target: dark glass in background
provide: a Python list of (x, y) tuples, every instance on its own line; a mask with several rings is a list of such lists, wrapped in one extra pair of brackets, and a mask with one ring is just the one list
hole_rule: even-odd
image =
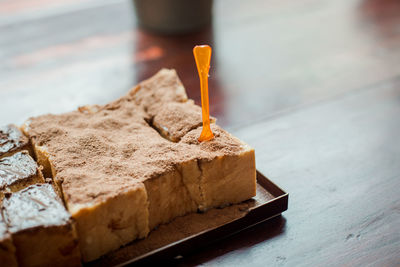
[(150, 31), (162, 34), (183, 34), (199, 30), (205, 27), (211, 23), (212, 13), (212, 0), (202, 0), (198, 1), (190, 0), (134, 0), (134, 4), (138, 23), (140, 27)]

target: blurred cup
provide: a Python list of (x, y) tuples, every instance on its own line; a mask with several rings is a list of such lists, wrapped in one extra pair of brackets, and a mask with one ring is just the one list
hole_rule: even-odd
[(210, 24), (212, 15), (212, 0), (137, 0), (133, 0), (136, 12), (136, 14), (139, 26), (145, 29), (155, 32), (165, 34), (180, 34), (192, 32), (200, 29)]

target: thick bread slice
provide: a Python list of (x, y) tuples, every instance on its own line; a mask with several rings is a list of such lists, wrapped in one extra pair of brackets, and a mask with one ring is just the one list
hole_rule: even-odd
[(19, 128), (12, 124), (8, 124), (10, 125), (0, 126), (0, 158), (11, 156), (15, 153), (25, 150), (31, 153), (31, 146), (27, 137), (22, 134)]
[(42, 168), (37, 165), (37, 164), (31, 157), (27, 151), (18, 152), (8, 157), (0, 158), (0, 200), (3, 199), (5, 192), (15, 192), (25, 188), (30, 185), (38, 183), (45, 183), (41, 170)]
[(160, 224), (169, 222), (176, 217), (184, 215), (191, 212), (195, 212), (197, 208), (196, 202), (192, 199), (189, 191), (185, 186), (181, 172), (178, 169), (174, 169), (154, 178), (145, 180), (144, 182), (147, 191), (149, 203), (149, 229), (151, 230)]
[(13, 242), (16, 248), (18, 263), (19, 266), (80, 266), (80, 256), (74, 223), (69, 214), (65, 209), (61, 201), (50, 184), (38, 184), (29, 186), (25, 189), (7, 196), (3, 202), (3, 214), (9, 231), (12, 235)]
[[(38, 144), (34, 138), (30, 138), (30, 142), (32, 146), (31, 150), (38, 164), (38, 165), (43, 167), (42, 172), (44, 177), (47, 178), (52, 178), (51, 166), (49, 158), (50, 154), (49, 156), (46, 146)], [(29, 126), (30, 124), (30, 120), (26, 120), (21, 127), (21, 131), (22, 131), (24, 135), (29, 137), (30, 130)]]
[(77, 222), (80, 246), (84, 261), (90, 261), (137, 238), (145, 237), (150, 230), (177, 217), (198, 210), (204, 211), (212, 207), (220, 207), (248, 199), (255, 195), (255, 173), (254, 150), (216, 125), (211, 126), (216, 136), (212, 141), (199, 143), (197, 139), (201, 129), (200, 109), (192, 101), (188, 101), (183, 87), (174, 70), (162, 70), (153, 77), (141, 83), (125, 96), (107, 105), (94, 108), (81, 108), (77, 111), (58, 115), (45, 115), (31, 119), (24, 125), (24, 131), (30, 138), (39, 159), (43, 155), (43, 164), (62, 191), (66, 205)]
[(195, 198), (200, 200), (198, 203), (199, 210), (204, 211), (213, 207), (223, 207), (230, 204), (238, 203), (251, 198), (256, 195), (256, 180), (255, 153), (254, 149), (214, 124), (212, 124), (211, 128), (215, 136), (213, 140), (206, 142), (199, 143), (197, 139), (201, 132), (202, 128), (198, 128), (189, 132), (181, 139), (180, 143), (193, 144), (198, 144), (202, 151), (208, 152), (213, 157), (199, 157), (197, 164), (197, 168), (193, 165), (184, 167), (184, 175), (186, 182), (192, 190), (192, 195), (200, 194)]
[[(130, 143), (120, 149), (112, 149), (111, 144), (112, 137), (109, 133), (112, 129), (114, 121), (107, 118), (108, 110), (104, 110), (97, 120), (92, 120), (92, 115), (78, 112), (61, 115), (47, 115), (40, 124), (46, 125), (56, 119), (57, 129), (53, 129), (57, 140), (48, 147), (42, 138), (50, 133), (45, 126), (36, 128), (37, 121), (33, 120), (32, 125), (28, 122), (23, 127), (24, 131), (32, 140), (36, 153), (43, 157), (43, 162), (48, 162), (47, 169), (62, 192), (66, 206), (77, 223), (77, 230), (82, 258), (85, 262), (93, 260), (110, 251), (114, 250), (135, 239), (144, 237), (149, 233), (148, 222), (148, 206), (147, 193), (144, 185), (139, 179), (134, 179), (126, 174), (118, 174), (118, 169), (124, 170), (123, 165), (129, 163), (117, 158), (131, 152)], [(141, 122), (134, 124), (134, 114), (121, 114), (122, 117), (127, 116), (131, 121), (130, 127), (140, 129), (142, 124), (147, 125), (141, 117)], [(89, 128), (85, 123), (85, 119), (92, 123)], [(121, 138), (115, 138), (118, 142)], [(72, 132), (68, 136), (67, 132)], [(56, 148), (53, 144), (57, 144)], [(119, 153), (118, 157), (115, 153)]]
[(66, 202), (73, 217), (77, 222), (77, 227), (82, 257), (84, 261), (90, 261), (96, 259), (102, 255), (123, 245), (137, 238), (144, 238), (148, 233), (148, 219), (147, 196), (143, 184), (137, 183), (115, 196), (107, 199), (99, 203), (77, 204), (70, 203), (67, 197)]

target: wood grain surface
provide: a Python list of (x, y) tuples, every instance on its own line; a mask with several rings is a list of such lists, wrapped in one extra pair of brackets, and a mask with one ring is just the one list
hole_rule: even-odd
[(0, 123), (21, 123), (30, 116), (69, 111), (80, 105), (96, 103), (103, 104), (124, 94), (136, 83), (152, 75), (163, 67), (176, 68), (191, 98), (200, 104), (200, 91), (192, 50), (195, 44), (209, 44), (213, 47), (212, 66), (210, 73), (210, 110), (219, 123), (256, 148), (257, 168), (290, 193), (289, 210), (282, 216), (172, 262), (185, 267), (200, 264), (214, 266), (400, 266), (400, 2), (395, 0), (336, 0), (265, 1), (215, 0), (213, 24), (202, 31), (182, 36), (161, 36), (137, 29), (133, 4), (127, 0), (85, 0), (81, 1), (19, 0), (2, 0), (0, 5)]

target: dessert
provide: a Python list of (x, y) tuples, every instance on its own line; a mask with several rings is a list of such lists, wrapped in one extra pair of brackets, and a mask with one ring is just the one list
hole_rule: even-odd
[(41, 167), (38, 166), (36, 162), (32, 159), (27, 151), (22, 151), (14, 154), (8, 157), (4, 157), (0, 159), (0, 200), (3, 199), (5, 192), (15, 192), (35, 183), (44, 183), (44, 179), (41, 172)]
[(25, 150), (30, 151), (31, 149), (30, 148), (29, 139), (21, 133), (21, 132), (15, 125), (9, 124), (11, 125), (1, 126), (0, 129), (0, 158), (10, 156), (15, 153), (19, 151)]
[(7, 226), (4, 221), (1, 212), (0, 213), (0, 262), (2, 266), (7, 266), (11, 267), (18, 266), (17, 263), (15, 252), (15, 248), (12, 241), (11, 236), (7, 229)]
[(25, 189), (7, 196), (3, 201), (3, 212), (5, 220), (8, 226), (8, 230), (12, 236), (13, 242), (16, 248), (16, 253), (19, 266), (80, 266), (80, 257), (76, 233), (70, 215), (65, 209), (61, 201), (50, 184), (39, 184), (30, 186)]
[(200, 143), (197, 139), (201, 131), (201, 110), (192, 101), (188, 100), (185, 91), (175, 71), (164, 69), (151, 78), (139, 84), (125, 96), (107, 105), (87, 107), (68, 113), (57, 115), (45, 115), (29, 119), (22, 128), (31, 141), (38, 159), (45, 168), (45, 172), (50, 173), (62, 192), (65, 203), (72, 217), (76, 220), (81, 252), (84, 261), (90, 261), (137, 238), (143, 238), (158, 225), (191, 212), (204, 211), (213, 207), (221, 207), (246, 200), (254, 196), (256, 192), (256, 179), (254, 149), (228, 133), (214, 123), (210, 126), (216, 137), (210, 141)]

